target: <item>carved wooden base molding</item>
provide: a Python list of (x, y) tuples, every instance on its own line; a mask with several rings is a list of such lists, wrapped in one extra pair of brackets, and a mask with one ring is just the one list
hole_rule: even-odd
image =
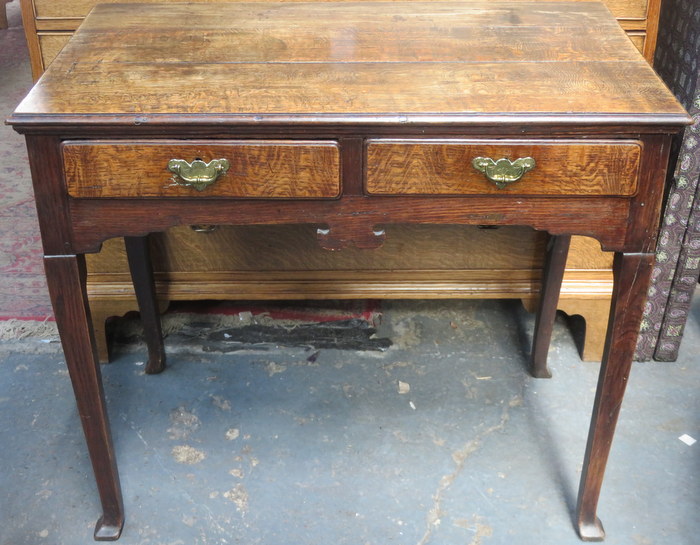
[[(581, 348), (581, 357), (583, 361), (601, 361), (604, 347), (610, 309), (610, 303), (613, 285), (612, 271), (607, 270), (567, 270), (564, 276), (559, 302), (557, 309), (570, 316), (581, 316), (585, 322), (585, 332), (583, 344)], [(523, 304), (529, 312), (534, 313), (537, 308), (537, 296), (529, 299), (523, 299)]]
[[(371, 299), (490, 299), (521, 298), (528, 311), (534, 312), (537, 302), (540, 282), (539, 271), (510, 270), (434, 271), (290, 271), (261, 273), (254, 278), (248, 273), (232, 273), (228, 272), (200, 274), (181, 272), (155, 275), (160, 308), (164, 311), (170, 301), (195, 300), (234, 300)], [(609, 270), (569, 271), (565, 274), (558, 308), (568, 314), (582, 315), (587, 325), (582, 357), (586, 361), (600, 361), (602, 354), (612, 289), (612, 276)], [(108, 362), (108, 347), (105, 332), (105, 323), (108, 318), (138, 310), (130, 277), (126, 272), (109, 274), (91, 275), (88, 288), (92, 317), (99, 350), (100, 361)]]

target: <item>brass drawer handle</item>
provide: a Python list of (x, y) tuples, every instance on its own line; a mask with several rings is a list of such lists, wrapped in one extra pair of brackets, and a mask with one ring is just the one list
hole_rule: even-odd
[(499, 159), (495, 161), (487, 157), (475, 157), (472, 162), (474, 168), (485, 175), (487, 179), (496, 185), (499, 189), (503, 189), (509, 184), (516, 182), (521, 179), (525, 173), (535, 168), (536, 164), (535, 159), (531, 157), (519, 158), (514, 161), (504, 158)]
[(168, 163), (167, 169), (174, 174), (173, 180), (177, 184), (182, 186), (191, 187), (198, 191), (202, 191), (207, 187), (215, 182), (219, 177), (227, 172), (230, 165), (228, 159), (215, 159), (207, 163), (200, 159), (196, 159), (190, 163), (184, 160), (178, 159), (171, 159)]
[(198, 233), (212, 233), (218, 229), (218, 225), (204, 224), (198, 224), (194, 225), (190, 225), (191, 230)]

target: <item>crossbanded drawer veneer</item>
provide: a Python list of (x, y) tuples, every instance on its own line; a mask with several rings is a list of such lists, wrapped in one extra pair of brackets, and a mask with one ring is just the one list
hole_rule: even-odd
[[(627, 142), (504, 140), (500, 139), (467, 141), (453, 140), (382, 140), (367, 140), (365, 162), (365, 188), (369, 195), (482, 195), (490, 194), (513, 195), (632, 195), (636, 192), (642, 146), (640, 142), (633, 141)], [(532, 173), (510, 185), (496, 185), (486, 178), (480, 170), (462, 168), (480, 157), (538, 157)], [(599, 168), (601, 163), (608, 166), (604, 169)]]
[[(63, 144), (63, 156), (66, 172), (67, 191), (70, 196), (80, 198), (192, 197), (192, 188), (173, 181), (177, 174), (163, 167), (174, 157), (191, 157), (208, 165), (220, 157), (230, 157), (220, 180), (208, 187), (200, 189), (201, 198), (222, 197), (260, 198), (337, 198), (340, 194), (340, 154), (337, 142), (271, 141), (251, 141), (230, 142), (222, 141), (133, 141), (117, 142), (69, 141)], [(133, 164), (144, 164), (141, 168), (133, 170)], [(124, 172), (130, 172), (126, 184)]]
[[(478, 227), (424, 226), (395, 225), (384, 247), (368, 256), (353, 251), (330, 254), (317, 247), (314, 234), (304, 227), (272, 226), (263, 229), (247, 226), (200, 226), (196, 232), (184, 225), (150, 237), (160, 307), (165, 308), (170, 300), (205, 299), (295, 299), (312, 298), (327, 299), (361, 297), (374, 298), (519, 298), (533, 311), (540, 292), (543, 248), (547, 242), (545, 236), (524, 226), (482, 230)], [(611, 260), (594, 239), (573, 236), (558, 307), (569, 314), (580, 314), (586, 319), (586, 333), (582, 356), (587, 360), (601, 360), (612, 283)], [(104, 328), (106, 318), (136, 309), (124, 244), (117, 239), (106, 241), (100, 253), (88, 255), (88, 290), (101, 361), (108, 360)], [(98, 0), (20, 0), (34, 78), (40, 76)], [(635, 45), (651, 63), (656, 40), (660, 0), (606, 0), (606, 4)], [(267, 249), (264, 253), (250, 251), (241, 241), (255, 240), (255, 246)], [(597, 44), (598, 55), (605, 51), (605, 44)], [(456, 247), (465, 249), (457, 257), (452, 250)], [(120, 0), (100, 0), (111, 4)], [(131, 4), (139, 0), (121, 0)], [(491, 228), (487, 217), (483, 223)]]

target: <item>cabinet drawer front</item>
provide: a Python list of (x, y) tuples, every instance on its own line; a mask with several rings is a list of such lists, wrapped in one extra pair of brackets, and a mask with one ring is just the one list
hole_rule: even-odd
[[(160, 3), (165, 0), (33, 0), (35, 15), (40, 18), (72, 18), (85, 17), (94, 6), (99, 3), (152, 3), (156, 2)], [(188, 0), (188, 2), (206, 2), (212, 0)], [(171, 0), (164, 3), (170, 3), (181, 0)]]
[(42, 61), (44, 68), (48, 66), (66, 44), (71, 37), (71, 33), (39, 33), (38, 36)]
[[(337, 143), (330, 141), (212, 141), (107, 142), (66, 142), (63, 146), (64, 167), (68, 194), (74, 197), (88, 198), (183, 197), (319, 198), (336, 198), (340, 193), (340, 161)], [(212, 162), (223, 158), (228, 162), (226, 171), (216, 174), (215, 181), (200, 189), (182, 184), (185, 180), (168, 169), (171, 160)]]
[[(33, 0), (36, 16), (44, 18), (77, 17), (84, 17), (96, 3), (147, 3), (160, 2), (164, 0)], [(632, 19), (642, 19), (646, 17), (648, 0), (606, 0), (605, 3), (613, 14), (619, 18)], [(189, 2), (204, 2), (212, 0), (189, 0)]]
[[(570, 195), (633, 195), (636, 190), (642, 144), (635, 141), (544, 141), (474, 140), (369, 140), (366, 145), (366, 169), (365, 188), (368, 193), (380, 195), (425, 194), (457, 195), (476, 194)], [(500, 188), (472, 164), (477, 157), (515, 161), (520, 158), (534, 158), (534, 168), (523, 173), (521, 178)]]

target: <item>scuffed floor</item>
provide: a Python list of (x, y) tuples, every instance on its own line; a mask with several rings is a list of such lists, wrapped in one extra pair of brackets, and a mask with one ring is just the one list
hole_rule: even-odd
[[(229, 353), (205, 328), (191, 327), (186, 340), (174, 331), (165, 342), (170, 354), (168, 370), (156, 377), (143, 374), (144, 348), (129, 334), (115, 347), (115, 362), (102, 368), (122, 480), (127, 519), (122, 545), (289, 544), (319, 545), (452, 544), (477, 545), (580, 544), (571, 522), (598, 365), (581, 363), (564, 321), (558, 321), (551, 356), (552, 380), (533, 380), (524, 371), (533, 318), (512, 301), (385, 302), (383, 319), (366, 350), (325, 348), (306, 343), (279, 348), (266, 337), (262, 346), (244, 343)], [(89, 544), (99, 507), (65, 366), (55, 343), (26, 341), (26, 352), (7, 344), (0, 366), (0, 446), (3, 460), (0, 475), (0, 544)], [(700, 306), (696, 302), (677, 364), (635, 364), (607, 474), (599, 511), (611, 545), (694, 545), (700, 532), (699, 443), (689, 447), (677, 438), (684, 433), (700, 439), (698, 360)]]

